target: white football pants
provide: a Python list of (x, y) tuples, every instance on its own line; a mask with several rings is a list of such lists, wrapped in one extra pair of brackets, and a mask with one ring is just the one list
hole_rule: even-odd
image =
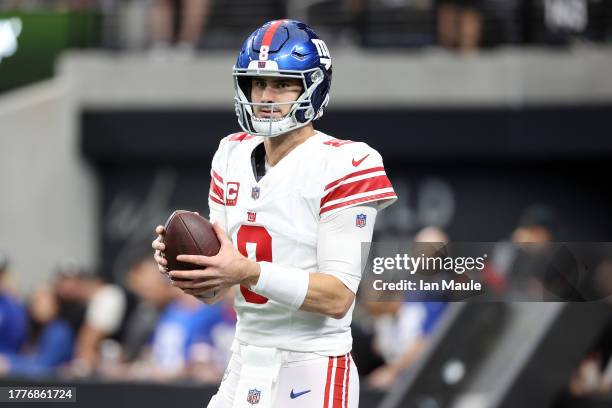
[[(277, 383), (274, 388), (275, 397), (272, 408), (357, 408), (359, 401), (359, 378), (356, 367), (349, 353), (345, 355), (336, 357), (326, 357), (311, 353), (297, 353), (283, 351), (281, 368), (279, 374)], [(234, 351), (217, 393), (211, 399), (207, 408), (234, 408), (234, 399), (238, 399), (250, 406), (257, 407), (257, 389), (246, 392), (242, 395), (235, 395), (240, 378), (241, 364), (240, 354)]]

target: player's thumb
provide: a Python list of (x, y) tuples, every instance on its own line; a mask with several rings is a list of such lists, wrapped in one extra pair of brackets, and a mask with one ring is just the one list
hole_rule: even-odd
[(232, 245), (231, 241), (230, 241), (225, 232), (225, 231), (217, 221), (216, 220), (213, 224), (213, 228), (221, 245), (221, 246), (228, 245)]

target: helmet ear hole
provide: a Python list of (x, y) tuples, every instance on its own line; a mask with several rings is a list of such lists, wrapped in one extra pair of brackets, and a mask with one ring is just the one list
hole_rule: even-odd
[(310, 78), (312, 83), (317, 83), (322, 81), (324, 76), (322, 71), (319, 68), (312, 73)]

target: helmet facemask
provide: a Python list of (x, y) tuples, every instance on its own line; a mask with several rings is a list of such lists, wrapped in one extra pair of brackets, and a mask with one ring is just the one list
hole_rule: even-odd
[[(324, 75), (318, 67), (305, 71), (275, 70), (266, 71), (255, 69), (240, 69), (235, 67), (233, 73), (235, 88), (235, 107), (239, 123), (243, 130), (253, 135), (267, 137), (274, 137), (305, 126), (315, 119), (321, 116), (327, 100), (316, 113), (312, 103), (312, 95), (323, 81)], [(265, 77), (301, 78), (303, 90), (297, 100), (272, 103), (256, 103), (251, 101), (251, 77)], [(255, 107), (267, 107), (272, 111), (280, 106), (286, 106), (291, 104), (291, 109), (284, 117), (276, 118), (272, 115), (268, 118), (259, 118), (254, 115)]]

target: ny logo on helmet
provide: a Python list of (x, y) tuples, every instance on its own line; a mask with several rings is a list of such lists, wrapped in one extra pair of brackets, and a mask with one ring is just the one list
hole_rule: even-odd
[(314, 43), (317, 49), (318, 54), (320, 58), (320, 62), (324, 65), (327, 70), (329, 70), (331, 66), (331, 58), (329, 50), (323, 40), (319, 39), (312, 39), (311, 41)]

